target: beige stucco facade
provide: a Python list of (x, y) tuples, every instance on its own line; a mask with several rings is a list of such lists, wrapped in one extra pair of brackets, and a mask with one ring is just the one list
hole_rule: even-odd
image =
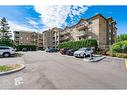
[(63, 31), (62, 29), (54, 27), (54, 28), (47, 30), (42, 32), (43, 36), (43, 45), (44, 49), (49, 48), (57, 48), (57, 47), (60, 42), (60, 32)]
[[(62, 39), (64, 40), (61, 42), (66, 41), (73, 40), (78, 41), (76, 40), (87, 39), (96, 39), (100, 48), (108, 48), (109, 46), (110, 45), (114, 43), (115, 43), (116, 37), (116, 35), (117, 29), (115, 25), (116, 25), (116, 22), (111, 18), (109, 18), (107, 19), (100, 14), (98, 14), (90, 18), (86, 19), (81, 19), (77, 24), (70, 27), (66, 27), (63, 32), (63, 33), (61, 31)], [(62, 35), (64, 32), (65, 34), (66, 35)], [(68, 35), (68, 39), (66, 40), (66, 39)], [(69, 33), (66, 33), (67, 32)], [(65, 37), (65, 40), (64, 39)]]
[(76, 41), (84, 39), (96, 39), (100, 48), (107, 48), (114, 43), (115, 43), (116, 39), (117, 28), (116, 27), (116, 21), (115, 21), (110, 17), (111, 18), (106, 18), (102, 15), (100, 14), (98, 14), (94, 16), (87, 19), (80, 19), (80, 21), (76, 24), (70, 27), (66, 26), (64, 30), (57, 28), (56, 27), (45, 31), (43, 33), (43, 46), (46, 48), (50, 47), (55, 48), (57, 47), (59, 43), (69, 41)]

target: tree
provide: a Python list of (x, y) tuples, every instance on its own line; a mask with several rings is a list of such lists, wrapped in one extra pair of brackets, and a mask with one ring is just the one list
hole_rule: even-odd
[(15, 42), (11, 39), (10, 39), (12, 36), (10, 29), (9, 31), (10, 28), (8, 23), (5, 17), (3, 17), (0, 21), (0, 35), (1, 33), (0, 40), (0, 45), (2, 45), (14, 47), (16, 46)]
[[(120, 42), (118, 42), (112, 45), (111, 50), (112, 50), (112, 52), (114, 52), (114, 53), (123, 53), (123, 51), (124, 51), (124, 53), (127, 53), (127, 40), (126, 41), (120, 41)], [(125, 47), (123, 48), (123, 47)], [(124, 49), (124, 50), (123, 49)]]
[(5, 17), (3, 17), (0, 21), (0, 32), (2, 35), (1, 34), (1, 39), (10, 39), (12, 36), (11, 31), (9, 31), (10, 28), (8, 23)]
[(127, 40), (127, 34), (120, 34), (122, 35), (118, 35), (117, 40), (118, 42)]

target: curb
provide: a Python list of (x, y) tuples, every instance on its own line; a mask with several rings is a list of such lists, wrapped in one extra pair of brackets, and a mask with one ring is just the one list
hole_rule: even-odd
[(4, 75), (12, 73), (17, 72), (25, 68), (25, 65), (24, 64), (20, 64), (21, 66), (21, 67), (13, 70), (4, 72), (0, 72), (0, 75)]
[[(121, 58), (109, 56), (101, 55), (108, 58), (119, 59), (117, 60), (121, 59), (125, 59), (123, 58)], [(96, 54), (95, 55), (96, 57)], [(98, 56), (98, 55), (97, 54), (97, 56)]]
[(103, 56), (101, 57), (97, 58), (99, 59), (95, 59), (89, 60), (91, 59), (85, 59), (84, 57), (83, 61), (92, 62), (97, 62), (102, 60), (107, 57)]

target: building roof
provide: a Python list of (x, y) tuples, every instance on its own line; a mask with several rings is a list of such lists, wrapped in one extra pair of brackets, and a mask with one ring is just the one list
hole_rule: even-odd
[(103, 15), (99, 14), (96, 15), (86, 19), (82, 18), (78, 21), (78, 23), (74, 25), (69, 27), (67, 25), (64, 29), (64, 30), (70, 28), (72, 28), (78, 25), (80, 22), (85, 21), (96, 19), (96, 18), (101, 17), (106, 20), (107, 20)]
[[(76, 24), (69, 27), (70, 26), (67, 26), (63, 29), (55, 27), (50, 30), (54, 29), (58, 29), (62, 31), (73, 28), (79, 24), (80, 22), (85, 21), (93, 20), (98, 18), (101, 17), (105, 20), (112, 20), (113, 22), (113, 18), (111, 17), (106, 19), (102, 14), (97, 14), (91, 17), (86, 19), (82, 18), (77, 22), (79, 23), (76, 23)], [(47, 30), (46, 29), (46, 31), (47, 31)], [(48, 29), (48, 31), (49, 31), (49, 30)]]
[(63, 31), (63, 29), (55, 27), (50, 30), (54, 30)]
[(96, 15), (91, 17), (86, 20), (88, 20), (93, 19), (91, 20), (98, 18), (98, 17), (102, 17), (103, 19), (108, 20), (101, 14), (96, 14)]

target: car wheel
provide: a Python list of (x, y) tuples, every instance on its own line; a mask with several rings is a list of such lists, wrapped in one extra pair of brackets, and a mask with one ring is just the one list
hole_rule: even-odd
[(4, 53), (3, 56), (4, 57), (9, 57), (10, 55), (10, 53), (6, 52), (8, 53)]
[(84, 54), (83, 56), (85, 59), (86, 55), (86, 54)]

